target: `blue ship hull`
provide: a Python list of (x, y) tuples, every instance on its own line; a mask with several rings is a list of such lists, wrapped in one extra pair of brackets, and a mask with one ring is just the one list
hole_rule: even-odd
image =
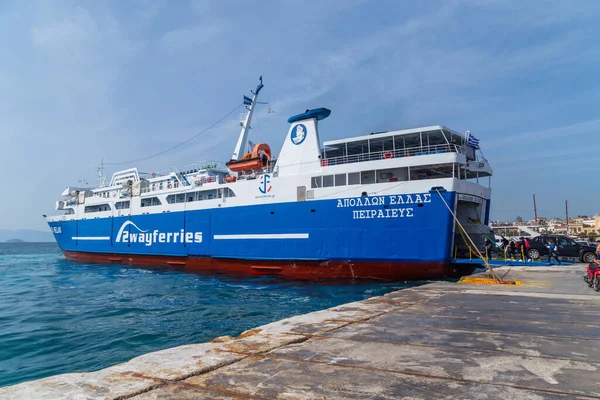
[[(335, 277), (396, 279), (425, 279), (452, 275), (453, 218), (436, 192), (424, 194), (374, 196), (349, 199), (338, 199), (216, 208), (202, 210), (61, 221), (49, 223), (59, 245), (68, 258), (89, 261), (120, 262), (136, 264), (162, 264), (254, 273), (274, 273), (296, 277), (317, 278)], [(454, 205), (456, 194), (452, 192), (442, 192), (447, 204)]]

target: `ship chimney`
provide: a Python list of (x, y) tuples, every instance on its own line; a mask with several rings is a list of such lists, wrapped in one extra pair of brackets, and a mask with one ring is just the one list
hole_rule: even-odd
[(330, 115), (331, 111), (325, 108), (320, 108), (312, 110), (308, 110), (304, 113), (290, 117), (288, 121), (291, 125), (277, 160), (278, 177), (310, 173), (319, 172), (321, 167), (320, 159), (321, 155), (318, 131), (318, 121), (325, 119)]

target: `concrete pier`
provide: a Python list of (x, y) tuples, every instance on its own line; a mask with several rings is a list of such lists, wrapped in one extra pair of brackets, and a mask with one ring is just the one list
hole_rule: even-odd
[(522, 285), (472, 285), (438, 282), (275, 322), (243, 333), (238, 338), (222, 337), (210, 343), (189, 345), (148, 354), (98, 372), (66, 374), (0, 389), (0, 399), (202, 399), (206, 398), (233, 399), (504, 399), (583, 399), (600, 398), (600, 294), (587, 287), (582, 278), (586, 265), (578, 264), (566, 267), (503, 267), (495, 270), (507, 279), (524, 281)]

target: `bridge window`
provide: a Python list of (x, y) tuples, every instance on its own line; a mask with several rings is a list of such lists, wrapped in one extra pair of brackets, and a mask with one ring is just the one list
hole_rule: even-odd
[(323, 176), (323, 187), (330, 187), (334, 186), (334, 176), (332, 175), (326, 175), (328, 176)]
[(358, 172), (354, 172), (356, 173), (349, 173), (348, 176), (348, 185), (355, 185), (360, 184), (360, 173)]
[(335, 186), (345, 186), (346, 184), (346, 174), (339, 174), (335, 175)]

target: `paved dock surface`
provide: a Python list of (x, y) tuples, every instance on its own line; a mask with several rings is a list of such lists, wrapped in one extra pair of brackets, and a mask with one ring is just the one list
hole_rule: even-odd
[(586, 265), (579, 264), (566, 267), (503, 267), (496, 271), (505, 278), (524, 281), (524, 285), (472, 285), (438, 282), (280, 321), (245, 332), (237, 338), (221, 337), (210, 343), (189, 345), (144, 355), (125, 363), (96, 372), (66, 374), (0, 389), (0, 399), (171, 399), (540, 399), (600, 399), (600, 294), (587, 287), (582, 278)]

